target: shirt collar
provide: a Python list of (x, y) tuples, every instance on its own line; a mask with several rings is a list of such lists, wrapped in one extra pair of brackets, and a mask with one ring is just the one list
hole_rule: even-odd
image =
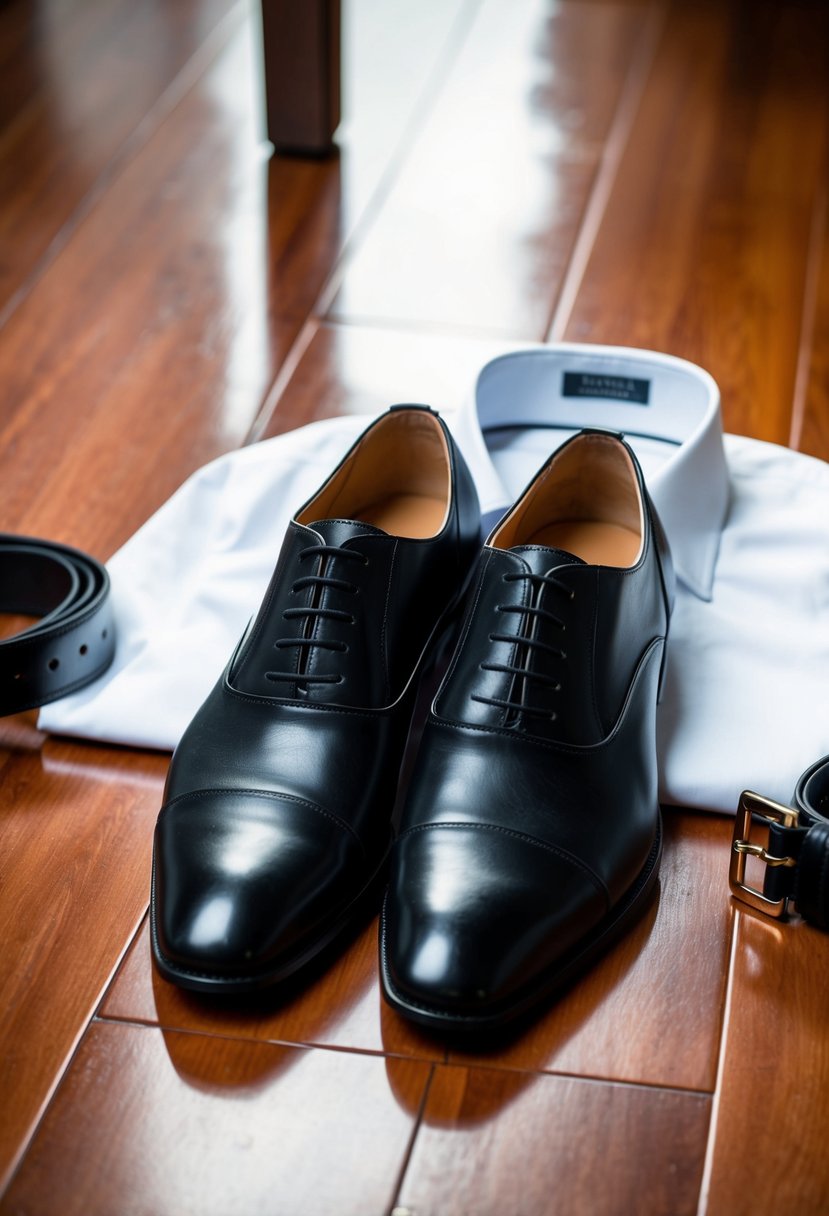
[(526, 349), (501, 356), (483, 366), (473, 393), (452, 421), (452, 429), (470, 465), (479, 489), (484, 514), (510, 505), (510, 498), (491, 456), (493, 435), (512, 430), (550, 430), (550, 452), (584, 426), (603, 427), (624, 434), (640, 460), (652, 498), (669, 539), (676, 573), (687, 589), (703, 600), (710, 600), (720, 539), (729, 504), (729, 479), (723, 444), (719, 390), (713, 378), (700, 367), (674, 356), (620, 347), (566, 344)]

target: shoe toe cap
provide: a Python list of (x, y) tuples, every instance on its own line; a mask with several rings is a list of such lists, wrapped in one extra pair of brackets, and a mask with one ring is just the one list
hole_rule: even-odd
[(511, 1003), (554, 966), (557, 959), (602, 918), (607, 908), (607, 896), (598, 881), (577, 862), (526, 837), (482, 824), (441, 824), (411, 832), (397, 842), (382, 929), (384, 971), (391, 1001), (457, 1017), (486, 1016)]
[(154, 858), (153, 939), (161, 962), (204, 975), (246, 976), (279, 966), (279, 960), (297, 948), (331, 912), (349, 901), (356, 873), (362, 873), (363, 854), (357, 840), (342, 824), (312, 803), (283, 793), (216, 790), (193, 793), (175, 800), (162, 811), (156, 830)]

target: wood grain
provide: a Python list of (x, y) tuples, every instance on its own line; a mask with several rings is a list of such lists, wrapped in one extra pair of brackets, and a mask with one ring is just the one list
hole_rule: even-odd
[(317, 1045), (437, 1060), (445, 1059), (444, 1047), (394, 1015), (381, 998), (377, 972), (377, 927), (375, 918), (353, 941), (326, 956), (324, 968), (315, 967), (287, 994), (283, 988), (253, 1000), (204, 998), (181, 990), (162, 979), (152, 965), (147, 925), (133, 944), (116, 979), (101, 1008), (102, 1017), (162, 1025), (166, 1029), (183, 1029), (218, 1035), (286, 1043)]
[(125, 0), (102, 0), (94, 5), (72, 0), (66, 4), (42, 6), (38, 19), (33, 5), (14, 4), (0, 8), (0, 45), (4, 52), (0, 77), (0, 313), (39, 266), (51, 244), (104, 175), (145, 141), (175, 99), (175, 89), (164, 102), (162, 97), (235, 6), (233, 0), (187, 0), (158, 8)]
[(712, 1124), (711, 1161), (701, 1211), (716, 1216), (762, 1210), (763, 1196), (772, 1197), (775, 1210), (797, 1211), (805, 1216), (823, 1216), (829, 1203), (829, 1162), (825, 1151), (827, 1120), (826, 1094), (829, 1089), (829, 1041), (826, 1034), (826, 1011), (829, 1004), (829, 936), (802, 922), (782, 925), (757, 913), (739, 911), (716, 1117)]
[[(259, 135), (251, 32), (247, 23), (109, 188), (2, 331), (3, 396), (0, 400), (0, 475), (4, 485), (0, 528), (51, 535), (106, 556), (130, 535), (191, 471), (213, 457), (243, 442), (272, 380), (382, 175), (458, 5), (431, 4), (403, 25), (410, 41), (390, 55), (399, 74), (381, 114), (376, 99), (387, 80), (384, 69), (371, 71), (371, 44), (348, 66), (362, 81), (349, 94), (355, 108), (343, 138), (360, 149), (328, 164), (280, 158), (267, 165)], [(396, 9), (390, 6), (385, 18), (388, 34)]]
[(820, 239), (820, 246), (816, 251), (814, 309), (808, 350), (804, 351), (804, 374), (802, 416), (795, 418), (793, 441), (800, 450), (824, 460), (829, 459), (829, 339), (829, 240), (827, 236), (827, 221), (829, 217), (829, 203), (825, 194), (818, 202), (820, 212), (817, 217), (817, 234)]
[[(657, 901), (637, 926), (544, 1015), (514, 1041), (472, 1057), (491, 1066), (555, 1072), (681, 1088), (714, 1091), (729, 944), (731, 914), (725, 878), (732, 823), (726, 818), (668, 810), (665, 814), (665, 846)], [(449, 1060), (468, 1062), (469, 1054), (453, 1050)]]
[(67, 1216), (179, 1216), (183, 1213), (218, 1216), (313, 1212), (317, 1216), (363, 1216), (388, 1210), (429, 1071), (427, 1064), (342, 1053), (289, 1048), (106, 1023), (92, 1025), (17, 1177), (0, 1205), (2, 1213), (61, 1213)]
[(521, 1076), (497, 1070), (438, 1066), (429, 1090), (423, 1118), (398, 1201), (400, 1207), (421, 1216), (441, 1216), (450, 1211), (461, 1216), (514, 1216), (629, 1215), (681, 1216), (695, 1212), (710, 1103), (710, 1097), (557, 1077)]
[(193, 467), (242, 439), (258, 400), (293, 327), (275, 319), (269, 335), (265, 317), (265, 214), (262, 195), (265, 167), (256, 159), (252, 93), (238, 84), (250, 78), (250, 49), (243, 29), (107, 192), (1, 332), (5, 390), (0, 407), (0, 465), (4, 487), (1, 524), (9, 530), (47, 534), (107, 554), (131, 533)]
[(527, 339), (542, 339), (591, 186), (604, 139), (645, 19), (641, 6), (557, 3), (550, 5), (540, 0), (516, 0), (508, 5), (484, 0), (459, 56), (382, 209), (345, 271), (342, 287), (328, 315), (353, 322), (370, 320), (487, 332)]
[[(640, 0), (437, 0), (344, 5), (344, 115), (338, 159), (326, 165), (266, 159), (250, 23), (232, 0), (125, 6), (124, 0), (7, 1), (0, 8), (0, 296), (25, 284), (0, 329), (0, 528), (34, 531), (110, 554), (196, 465), (249, 439), (337, 413), (375, 411), (401, 398), (456, 404), (482, 364), (510, 342), (547, 336), (651, 346), (701, 361), (721, 382), (728, 428), (786, 441), (793, 399), (805, 405), (795, 433), (803, 450), (829, 457), (829, 257), (824, 220), (829, 112), (829, 8), (816, 2)], [(291, 994), (248, 1007), (198, 1001), (153, 976), (144, 928), (118, 968), (146, 907), (151, 836), (167, 758), (42, 738), (30, 713), (0, 723), (0, 941), (0, 1165), (20, 1161), (2, 1213), (111, 1213), (388, 1212), (495, 1214), (703, 1212), (724, 1216), (770, 1206), (823, 1216), (829, 1191), (825, 1160), (829, 1055), (824, 1032), (829, 936), (732, 912), (724, 891), (725, 821), (671, 811), (659, 908), (517, 1040), (473, 1053), (418, 1034), (380, 1002), (372, 924)], [(736, 923), (734, 967), (727, 977), (727, 935)]]
[[(281, 160), (267, 169), (258, 142), (250, 29), (245, 25), (104, 194), (0, 333), (0, 474), (3, 484), (0, 528), (55, 537), (105, 556), (120, 544), (196, 465), (243, 440), (275, 368), (301, 324), (349, 229), (369, 201), (454, 14), (454, 6), (431, 3), (405, 23), (409, 41), (388, 58), (401, 71), (382, 114), (376, 104), (384, 73), (368, 70), (373, 47), (364, 45), (360, 87), (351, 91), (354, 155), (328, 167)], [(5, 966), (3, 1058), (15, 1100), (4, 1103), (0, 1143), (0, 1176), (21, 1146), (141, 918), (148, 893), (150, 842), (168, 758), (44, 741), (28, 716), (6, 721), (0, 734), (0, 797), (8, 878), (0, 899)]]
[(779, 5), (766, 0), (751, 5), (705, 0), (673, 4), (648, 84), (571, 313), (555, 317), (551, 337), (649, 347), (690, 358), (704, 365), (721, 384), (726, 429), (784, 443), (788, 438), (798, 354), (814, 194), (821, 185), (829, 120), (829, 77), (826, 70), (829, 11), (824, 5)]
[(0, 1094), (0, 1179), (6, 1172), (25, 1140), (146, 907), (152, 834), (168, 758), (43, 739), (22, 716), (0, 723), (0, 811), (3, 827), (0, 915), (0, 989), (4, 993), (0, 1009)]

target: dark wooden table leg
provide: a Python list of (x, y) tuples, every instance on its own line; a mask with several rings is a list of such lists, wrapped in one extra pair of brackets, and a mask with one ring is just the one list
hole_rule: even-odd
[(340, 0), (262, 0), (262, 21), (264, 50), (268, 135), (277, 153), (323, 156), (334, 153), (333, 135), (340, 120)]

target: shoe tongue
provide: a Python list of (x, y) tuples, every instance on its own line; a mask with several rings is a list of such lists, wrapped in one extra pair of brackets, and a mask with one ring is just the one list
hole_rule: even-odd
[(566, 551), (543, 546), (525, 545), (518, 545), (511, 548), (509, 552), (517, 555), (526, 562), (532, 572), (536, 574), (546, 574), (555, 569), (567, 565), (575, 565), (582, 566), (587, 565), (582, 559)]
[(341, 546), (347, 541), (362, 536), (387, 536), (388, 534), (374, 526), (363, 522), (344, 519), (328, 519), (314, 522), (308, 525), (311, 530), (319, 534), (326, 545)]

